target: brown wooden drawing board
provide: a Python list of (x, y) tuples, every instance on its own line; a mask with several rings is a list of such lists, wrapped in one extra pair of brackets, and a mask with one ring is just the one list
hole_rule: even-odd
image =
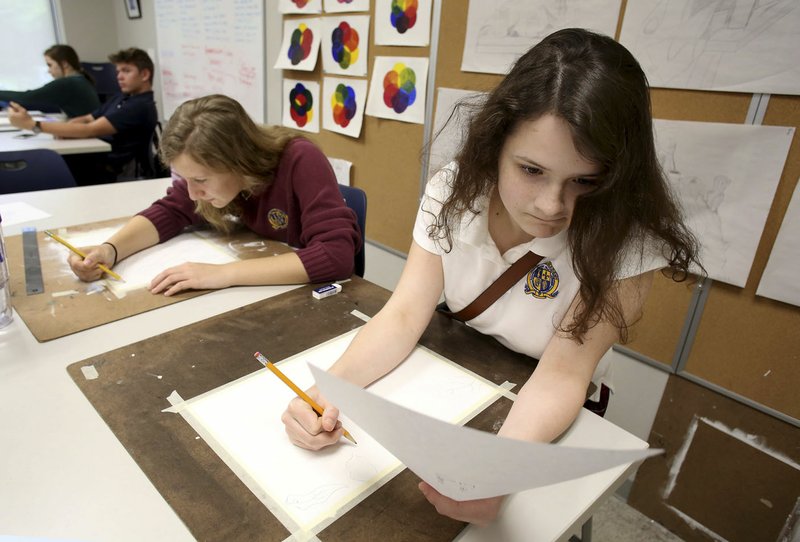
[[(12, 236), (6, 239), (13, 307), (38, 341), (43, 342), (141, 313), (204, 294), (209, 290), (198, 290), (181, 293), (173, 296), (153, 295), (144, 289), (128, 292), (124, 298), (118, 298), (107, 290), (92, 294), (93, 284), (80, 281), (71, 271), (67, 263), (68, 249), (48, 237), (42, 230), (37, 235), (41, 268), (44, 284), (44, 293), (26, 296), (22, 235)], [(292, 250), (281, 243), (264, 239), (249, 231), (242, 231), (228, 236), (214, 236), (214, 241), (232, 248), (240, 259), (244, 259), (286, 252)], [(82, 232), (123, 225), (130, 217), (67, 227), (66, 232)], [(257, 247), (252, 245), (251, 241), (263, 241)], [(71, 291), (78, 292), (65, 295), (57, 295)]]
[[(161, 412), (170, 405), (166, 398), (176, 389), (185, 401), (262, 368), (252, 355), (255, 350), (268, 351), (274, 360), (284, 359), (358, 327), (365, 322), (351, 314), (354, 309), (372, 317), (388, 299), (389, 291), (358, 278), (344, 284), (342, 294), (320, 300), (312, 299), (310, 285), (68, 366), (69, 374), (146, 475), (198, 540), (243, 540), (282, 541), (290, 535), (284, 527), (179, 415)], [(322, 541), (399, 540), (429, 541), (452, 540), (465, 525), (439, 515), (417, 489), (418, 478), (407, 469), (317, 535)], [(459, 323), (437, 313), (420, 343), (494, 382), (524, 383), (536, 365), (533, 359), (510, 352), (495, 341)], [(468, 425), (496, 432), (512, 403), (502, 397)], [(81, 368), (92, 364), (100, 376), (92, 380), (85, 379)]]

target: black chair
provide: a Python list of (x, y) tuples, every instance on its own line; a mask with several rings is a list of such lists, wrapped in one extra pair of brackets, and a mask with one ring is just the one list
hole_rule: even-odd
[(170, 170), (161, 161), (158, 154), (160, 141), (162, 133), (162, 126), (160, 122), (157, 122), (151, 139), (147, 147), (145, 156), (137, 158), (136, 171), (136, 179), (146, 179), (170, 177)]
[(116, 67), (113, 63), (105, 62), (99, 63), (85, 62), (81, 62), (82, 67), (91, 75), (95, 82), (95, 89), (102, 104), (113, 96), (120, 93), (121, 90), (117, 81)]
[(359, 251), (355, 255), (355, 274), (363, 278), (365, 270), (365, 247), (366, 237), (365, 233), (367, 205), (367, 198), (365, 192), (361, 189), (340, 184), (339, 188), (347, 206), (354, 211), (357, 217), (357, 221), (362, 237), (362, 245)]
[(76, 187), (76, 182), (63, 158), (57, 152), (47, 149), (35, 149), (33, 150), (0, 152), (0, 194), (4, 194), (61, 188)]

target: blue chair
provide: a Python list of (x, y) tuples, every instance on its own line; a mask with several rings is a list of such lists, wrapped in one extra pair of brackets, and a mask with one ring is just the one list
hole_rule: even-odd
[(82, 67), (91, 75), (95, 82), (95, 89), (102, 104), (111, 97), (122, 92), (117, 81), (116, 67), (113, 63), (107, 62), (96, 63), (88, 62), (81, 62)]
[(76, 187), (76, 182), (64, 159), (57, 152), (47, 149), (36, 149), (32, 150), (0, 152), (0, 194), (5, 194), (61, 188)]
[(339, 188), (347, 206), (355, 212), (363, 243), (361, 248), (355, 255), (355, 274), (363, 278), (365, 270), (365, 249), (364, 245), (366, 241), (365, 229), (366, 225), (367, 198), (365, 192), (361, 189), (340, 184)]

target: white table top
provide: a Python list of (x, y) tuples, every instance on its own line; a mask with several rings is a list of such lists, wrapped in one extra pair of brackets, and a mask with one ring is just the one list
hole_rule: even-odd
[[(50, 134), (41, 133), (34, 135), (31, 131), (22, 131), (0, 131), (0, 152), (17, 151), (36, 149), (51, 149), (63, 155), (103, 152), (111, 151), (111, 144), (97, 138), (77, 139), (56, 139)], [(22, 135), (28, 135), (31, 137), (17, 137)]]
[[(232, 287), (44, 343), (38, 343), (17, 315), (11, 325), (0, 331), (0, 433), (3, 442), (0, 464), (0, 534), (94, 541), (188, 541), (194, 538), (125, 450), (65, 371), (69, 364), (287, 291), (293, 287)], [(501, 520), (487, 529), (467, 528), (457, 539), (463, 542), (507, 540), (567, 540), (592, 513), (599, 500), (613, 492), (633, 470), (628, 465), (579, 479), (514, 495), (508, 501)], [(79, 224), (134, 214), (165, 193), (170, 178), (45, 191), (0, 195), (0, 205), (21, 201), (54, 215), (31, 223), (4, 226), (5, 236), (20, 234), (23, 225), (42, 229)], [(577, 446), (619, 448), (646, 448), (646, 442), (584, 410), (562, 442)]]

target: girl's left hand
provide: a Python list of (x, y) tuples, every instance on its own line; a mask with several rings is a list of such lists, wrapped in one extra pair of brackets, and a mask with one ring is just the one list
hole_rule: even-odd
[(504, 500), (504, 496), (466, 501), (456, 501), (443, 495), (425, 482), (419, 482), (418, 487), (427, 499), (436, 509), (439, 514), (447, 516), (457, 520), (474, 524), (478, 526), (485, 527), (495, 520)]
[(217, 289), (224, 288), (230, 285), (227, 276), (226, 265), (195, 263), (188, 262), (165, 270), (158, 274), (150, 283), (149, 291), (154, 294), (162, 293), (166, 296), (170, 296), (181, 291), (189, 289)]

